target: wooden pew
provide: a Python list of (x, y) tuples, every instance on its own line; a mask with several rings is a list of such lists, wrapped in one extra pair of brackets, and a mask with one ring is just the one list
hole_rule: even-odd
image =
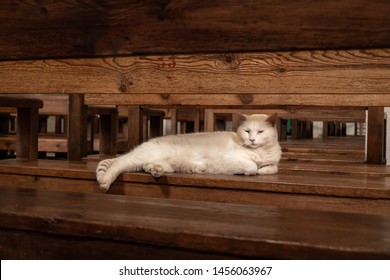
[(2, 249), (0, 255), (2, 259), (157, 259), (174, 258), (178, 259), (245, 258), (268, 259), (390, 259), (390, 216), (311, 211), (283, 208), (220, 203), (196, 202), (137, 197), (35, 190), (22, 188), (10, 188), (0, 187), (0, 245)]
[[(39, 108), (39, 125), (38, 146), (38, 152), (47, 153), (45, 152), (58, 153), (68, 153), (68, 126), (72, 135), (73, 125), (82, 122), (87, 126), (87, 121), (77, 120), (70, 121), (70, 126), (68, 125), (69, 119), (69, 96), (65, 95), (39, 94), (16, 94), (11, 97), (31, 100), (31, 96), (43, 102), (43, 107)], [(90, 119), (88, 123), (88, 129), (90, 132), (89, 141), (92, 146), (82, 149), (88, 149), (89, 153), (93, 153), (94, 149), (93, 145), (95, 129), (93, 125), (93, 118), (99, 117), (99, 130), (97, 145), (97, 149), (101, 154), (116, 155), (116, 144), (118, 116), (118, 112), (115, 106), (96, 106), (92, 105), (82, 108), (77, 108), (84, 111), (83, 114)], [(1, 142), (9, 150), (15, 150), (17, 141), (14, 135), (7, 135), (7, 137), (2, 137)], [(48, 132), (47, 118), (51, 116), (56, 118), (54, 132)], [(5, 108), (2, 112), (16, 113), (16, 108)], [(87, 127), (83, 128), (83, 137), (87, 138), (86, 131)], [(82, 145), (86, 145), (87, 139), (84, 139)], [(35, 106), (33, 101), (30, 106)]]
[(17, 113), (18, 121), (16, 137), (16, 157), (20, 159), (36, 160), (38, 157), (38, 109), (43, 106), (43, 102), (39, 99), (27, 98), (22, 98), (8, 97), (0, 96), (0, 107), (10, 108), (17, 108)]
[[(70, 110), (69, 159), (80, 161), (85, 154), (86, 113), (85, 104), (134, 106), (134, 116), (139, 118), (139, 106), (166, 108), (189, 107), (203, 109), (279, 109), (285, 106), (310, 107), (368, 107), (369, 133), (381, 142), (368, 141), (369, 163), (383, 164), (383, 106), (390, 106), (390, 49), (389, 6), (386, 0), (355, 0), (318, 2), (298, 1), (230, 1), (174, 2), (150, 1), (142, 4), (138, 1), (119, 1), (114, 5), (91, 0), (80, 2), (65, 1), (56, 3), (18, 0), (0, 2), (0, 14), (4, 21), (0, 28), (0, 94), (70, 94)], [(316, 258), (388, 258), (389, 167), (340, 162), (283, 161), (278, 175), (249, 177), (231, 176), (201, 176), (174, 174), (156, 180), (145, 174), (123, 174), (113, 186), (111, 193), (136, 195), (142, 198), (85, 193), (97, 192), (93, 162), (40, 161), (30, 162), (12, 160), (0, 162), (0, 185), (13, 184), (7, 195), (2, 196), (2, 226), (7, 226), (0, 236), (8, 257), (37, 257), (36, 244), (44, 244), (46, 257), (107, 258), (109, 252), (115, 252), (118, 258), (139, 257), (144, 253), (157, 258), (193, 257)], [(149, 200), (148, 196), (187, 199), (179, 205), (170, 200)], [(155, 206), (152, 211), (135, 203), (136, 198)], [(86, 253), (74, 255), (63, 249), (75, 247)], [(124, 213), (107, 213), (107, 209), (123, 208)], [(221, 205), (215, 202), (250, 204), (241, 206)], [(22, 192), (17, 186), (42, 189)], [(11, 249), (11, 244), (21, 244), (22, 251)], [(70, 198), (83, 198), (74, 201), (74, 208), (69, 207)], [(333, 243), (322, 239), (323, 235), (332, 236)], [(304, 221), (297, 234), (297, 221)], [(266, 219), (266, 229), (257, 227)], [(62, 192), (41, 191), (55, 188)], [(134, 216), (128, 220), (124, 219), (134, 211)], [(263, 230), (276, 235), (262, 235)], [(70, 235), (75, 225), (78, 232)], [(92, 254), (99, 247), (102, 253)], [(327, 214), (318, 214), (317, 209)]]

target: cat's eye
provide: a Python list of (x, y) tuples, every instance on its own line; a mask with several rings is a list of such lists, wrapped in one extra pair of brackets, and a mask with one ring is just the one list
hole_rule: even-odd
[(261, 130), (256, 133), (259, 134), (263, 133), (263, 130)]
[(245, 132), (249, 134), (251, 132), (249, 130), (245, 130)]

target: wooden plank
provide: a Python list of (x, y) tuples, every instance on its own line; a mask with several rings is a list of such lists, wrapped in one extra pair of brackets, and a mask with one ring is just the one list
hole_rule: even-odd
[[(370, 214), (390, 215), (390, 201), (387, 199), (373, 199), (358, 197), (327, 196), (323, 195), (282, 192), (253, 191), (242, 189), (230, 189), (215, 187), (207, 187), (186, 185), (169, 185), (148, 183), (148, 184), (133, 182), (123, 182), (116, 187), (110, 190), (110, 194), (119, 195), (173, 199), (179, 199), (195, 201), (200, 201), (268, 206), (277, 206), (277, 207), (338, 212)], [(75, 178), (71, 179), (72, 184), (68, 184), (70, 179), (54, 177), (39, 176), (39, 180), (37, 180), (37, 175), (21, 175), (0, 173), (0, 186), (11, 187), (20, 187), (44, 190), (53, 190), (86, 193), (102, 193), (97, 189), (95, 180), (87, 180)]]
[[(67, 139), (65, 136), (61, 135), (46, 135), (44, 136), (39, 136), (38, 139), (38, 151), (41, 152), (59, 152), (66, 153), (67, 151)], [(16, 135), (10, 135), (2, 135), (0, 139), (0, 149), (3, 150), (16, 150)]]
[[(276, 178), (247, 178), (243, 180), (242, 176), (184, 176), (174, 174), (167, 176), (167, 180), (150, 180), (150, 176), (142, 173), (127, 175), (119, 179), (110, 190), (111, 194), (205, 201), (288, 207), (311, 210), (321, 210), (353, 213), (380, 214), (390, 215), (390, 202), (386, 195), (386, 179), (378, 181), (378, 177), (389, 177), (389, 167), (381, 166), (369, 166), (361, 164), (341, 164), (326, 162), (309, 163), (305, 162), (282, 162), (279, 168), (284, 175)], [(39, 160), (35, 163), (8, 161), (1, 161), (0, 170), (0, 186), (23, 187), (46, 190), (55, 190), (88, 193), (102, 193), (97, 187), (94, 171), (96, 167), (96, 162), (76, 163), (72, 162)], [(197, 181), (201, 177), (208, 181), (213, 181), (211, 184)]]
[(85, 94), (86, 103), (109, 105), (115, 104), (122, 105), (138, 105), (142, 104), (161, 107), (175, 107), (179, 106), (183, 107), (188, 106), (192, 108), (231, 108), (254, 109), (279, 108), (282, 106), (335, 106), (337, 107), (342, 106), (346, 107), (355, 106), (379, 106), (377, 105), (389, 106), (389, 96), (387, 93), (381, 94), (335, 94), (331, 93), (313, 94), (250, 94), (250, 102), (243, 102), (240, 94), (171, 94), (167, 95), (153, 94)]
[[(216, 102), (212, 104), (224, 104), (224, 94), (233, 94), (237, 104), (245, 105), (256, 103), (254, 99), (263, 97), (256, 95), (271, 94), (277, 95), (272, 99), (273, 105), (284, 105), (284, 94), (292, 94), (297, 100), (294, 104), (306, 105), (306, 94), (326, 94), (328, 101), (316, 101), (315, 104), (322, 105), (327, 102), (337, 106), (333, 101), (343, 94), (354, 96), (364, 95), (367, 101), (363, 103), (363, 107), (377, 101), (382, 105), (390, 105), (388, 90), (390, 86), (390, 49), (377, 49), (375, 50), (313, 51), (286, 52), (180, 55), (175, 55), (176, 67), (165, 67), (161, 59), (166, 56), (133, 56), (112, 58), (18, 61), (8, 61), (0, 62), (0, 93), (41, 93), (94, 94), (99, 93), (122, 94), (127, 93), (127, 102), (139, 94), (162, 94), (159, 101), (160, 105), (166, 97), (168, 101), (173, 94), (206, 94), (210, 95), (221, 94), (221, 103)], [(145, 98), (138, 104), (150, 104), (150, 101)], [(383, 99), (378, 100), (376, 95), (382, 95)], [(317, 100), (323, 96), (316, 96)]]
[[(390, 255), (390, 234), (388, 230), (390, 223), (390, 216), (312, 211), (284, 208), (231, 204), (227, 204), (146, 198), (63, 192), (0, 187), (0, 213), (2, 230), (17, 230), (48, 234), (54, 237), (58, 235), (79, 238), (88, 243), (89, 238), (127, 243), (146, 244), (183, 250), (192, 250), (215, 254), (228, 254), (238, 257), (264, 258), (329, 259), (388, 259)], [(116, 252), (112, 251), (110, 255), (114, 258)], [(297, 235), (296, 227), (300, 229)]]
[(362, 107), (350, 107), (346, 108), (344, 107), (319, 107), (315, 108), (301, 107), (296, 107), (284, 106), (280, 109), (278, 108), (270, 109), (245, 109), (247, 110), (239, 109), (214, 109), (214, 114), (233, 114), (237, 113), (254, 114), (266, 114), (270, 115), (276, 113), (277, 113), (278, 117), (288, 119), (290, 118), (295, 119), (305, 119), (313, 121), (324, 121), (331, 120), (335, 121), (352, 122), (365, 122), (366, 113), (365, 112), (366, 108)]
[[(389, 166), (383, 166), (374, 170), (362, 164), (362, 173), (356, 169), (349, 170), (347, 166), (354, 165), (349, 163), (337, 172), (337, 168), (331, 168), (332, 164), (328, 161), (321, 163), (326, 165), (321, 172), (308, 174), (307, 169), (300, 172), (295, 169), (284, 168), (284, 171), (274, 175), (262, 176), (230, 176), (203, 174), (169, 174), (156, 180), (148, 174), (142, 173), (125, 173), (119, 176), (111, 188), (114, 193), (115, 189), (122, 190), (124, 183), (134, 183), (179, 186), (232, 189), (239, 190), (305, 194), (327, 195), (345, 197), (381, 198), (386, 199), (390, 198)], [(0, 169), (2, 173), (28, 175), (37, 175), (45, 177), (59, 177), (69, 179), (80, 178), (78, 179), (92, 180), (96, 187), (96, 171), (97, 162), (70, 163), (62, 161), (40, 160), (36, 162), (21, 162), (9, 160), (0, 161)]]
[(225, 51), (255, 51), (298, 49), (317, 49), (376, 48), (390, 45), (390, 29), (388, 23), (390, 8), (386, 0), (331, 0), (323, 2), (299, 0), (293, 1), (242, 1), (228, 0), (203, 1), (189, 0), (184, 2), (157, 0), (144, 2), (123, 0), (103, 3), (90, 0), (81, 1), (38, 2), (31, 0), (8, 0), (0, 2), (0, 17), (2, 21), (0, 28), (0, 59), (11, 59), (45, 57), (67, 57), (140, 53), (163, 53)]
[(386, 164), (385, 155), (385, 141), (384, 132), (385, 128), (384, 109), (383, 107), (369, 107), (368, 110), (367, 133), (367, 163), (372, 164)]
[(35, 98), (32, 96), (22, 98), (18, 96), (1, 95), (0, 98), (0, 107), (4, 107), (23, 108), (42, 108), (43, 104), (42, 100)]

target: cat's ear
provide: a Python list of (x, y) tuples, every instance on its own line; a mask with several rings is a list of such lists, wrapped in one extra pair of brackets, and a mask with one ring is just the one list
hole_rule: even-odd
[(267, 117), (266, 122), (270, 123), (271, 124), (273, 125), (271, 126), (275, 126), (277, 121), (277, 113), (275, 113)]
[(240, 124), (246, 120), (247, 120), (247, 117), (249, 117), (245, 114), (235, 113), (235, 117), (237, 120), (239, 124)]

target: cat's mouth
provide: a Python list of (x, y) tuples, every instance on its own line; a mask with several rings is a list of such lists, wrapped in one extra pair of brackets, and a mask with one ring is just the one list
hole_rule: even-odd
[(248, 146), (251, 148), (256, 148), (260, 146), (259, 144), (255, 143), (250, 143)]

